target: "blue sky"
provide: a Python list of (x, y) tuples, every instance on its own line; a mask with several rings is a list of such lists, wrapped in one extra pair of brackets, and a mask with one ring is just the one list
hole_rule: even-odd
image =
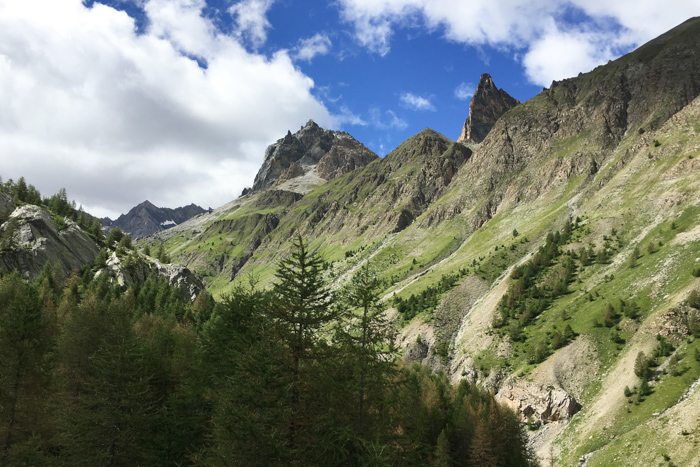
[(212, 208), (236, 198), (243, 188), (251, 185), (267, 146), (312, 118), (326, 128), (345, 130), (382, 156), (427, 126), (455, 140), (467, 116), (469, 100), (482, 72), (491, 74), (497, 86), (523, 102), (557, 79), (570, 77), (622, 55), (700, 12), (700, 0), (676, 0), (672, 7), (654, 0), (335, 0), (330, 2), (287, 0), (0, 0), (0, 176), (5, 180), (23, 175), (46, 196), (62, 187), (91, 213), (114, 217), (147, 199), (160, 206), (175, 207), (192, 202)]

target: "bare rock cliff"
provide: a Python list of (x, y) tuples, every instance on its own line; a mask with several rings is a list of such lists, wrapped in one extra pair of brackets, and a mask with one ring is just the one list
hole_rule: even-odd
[(72, 221), (66, 218), (64, 222), (65, 227), (59, 228), (49, 212), (43, 208), (32, 205), (24, 205), (14, 210), (8, 219), (0, 229), (4, 233), (12, 227), (12, 247), (3, 251), (0, 255), (0, 268), (6, 271), (18, 270), (26, 278), (32, 280), (38, 276), (45, 264), (49, 263), (56, 267), (60, 267), (66, 277), (74, 269), (79, 269), (85, 264), (93, 263), (100, 250), (93, 240)]
[(461, 134), (457, 141), (469, 143), (481, 143), (499, 118), (506, 112), (521, 102), (512, 97), (502, 89), (497, 88), (489, 74), (482, 74), (479, 83), (470, 103), (469, 110), (469, 116), (466, 120)]

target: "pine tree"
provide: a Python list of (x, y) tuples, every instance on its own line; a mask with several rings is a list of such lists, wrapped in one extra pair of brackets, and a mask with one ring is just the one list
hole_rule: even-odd
[(28, 189), (25, 178), (22, 175), (18, 180), (17, 184), (15, 186), (15, 197), (21, 202), (26, 202), (28, 195)]
[(452, 459), (450, 455), (450, 446), (449, 441), (446, 435), (445, 430), (443, 430), (438, 437), (434, 460), (432, 465), (436, 467), (450, 467), (452, 464)]
[(327, 346), (320, 333), (329, 323), (333, 316), (329, 306), (330, 294), (322, 277), (322, 259), (316, 254), (309, 252), (301, 237), (297, 237), (294, 242), (291, 255), (279, 264), (276, 275), (277, 281), (273, 288), (273, 301), (270, 310), (278, 337), (286, 349), (287, 359), (286, 371), (290, 380), (288, 442), (290, 449), (295, 453), (301, 446), (300, 432), (312, 427), (312, 418), (307, 404), (310, 402), (309, 385), (319, 376), (317, 363), (324, 359)]
[(633, 251), (630, 256), (628, 263), (630, 268), (634, 268), (636, 265), (637, 260), (639, 257), (640, 253), (639, 249), (636, 245)]
[(113, 301), (98, 319), (106, 330), (98, 340), (96, 350), (89, 355), (87, 361), (88, 366), (82, 370), (83, 380), (77, 391), (69, 393), (69, 405), (62, 414), (62, 437), (64, 449), (62, 454), (71, 465), (125, 465), (145, 465), (148, 454), (147, 448), (154, 418), (155, 399), (150, 386), (150, 375), (146, 372), (143, 351), (134, 334), (130, 317), (118, 301)]
[(252, 286), (248, 289), (239, 284), (218, 304), (202, 333), (202, 344), (204, 352), (204, 366), (212, 382), (213, 415), (212, 420), (214, 445), (202, 455), (201, 465), (250, 465), (256, 462), (260, 465), (281, 465), (290, 460), (288, 440), (279, 435), (287, 432), (289, 420), (289, 390), (288, 361), (284, 348), (273, 331), (273, 323), (269, 314), (271, 297), (269, 293), (257, 290)]
[(0, 374), (0, 444), (0, 464), (11, 455), (13, 445), (29, 440), (31, 436), (41, 434), (43, 429), (51, 367), (50, 354), (54, 346), (53, 321), (43, 310), (36, 287), (25, 282), (16, 272), (0, 280), (0, 354), (2, 358)]
[(649, 367), (649, 363), (648, 359), (645, 354), (645, 353), (640, 351), (637, 356), (635, 362), (634, 369), (635, 375), (639, 377), (645, 381), (648, 377)]
[(381, 284), (371, 266), (365, 264), (353, 277), (350, 284), (342, 293), (338, 305), (339, 310), (334, 334), (335, 352), (320, 365), (330, 377), (325, 392), (329, 394), (327, 415), (318, 422), (327, 425), (325, 440), (334, 456), (319, 460), (322, 463), (362, 464), (367, 451), (363, 447), (386, 439), (388, 414), (387, 394), (389, 386), (396, 376), (394, 337), (394, 330), (385, 315), (385, 308), (380, 296)]

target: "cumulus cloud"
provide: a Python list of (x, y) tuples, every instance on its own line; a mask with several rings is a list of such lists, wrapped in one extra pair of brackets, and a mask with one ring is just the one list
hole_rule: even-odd
[[(0, 120), (0, 175), (5, 179), (24, 176), (47, 196), (66, 186), (69, 195), (95, 214), (115, 216), (146, 199), (158, 205), (172, 207), (192, 203), (215, 207), (237, 197), (244, 186), (251, 184), (268, 144), (312, 118), (325, 127), (335, 127), (339, 122), (311, 92), (314, 82), (297, 68), (285, 50), (268, 57), (247, 51), (237, 34), (223, 35), (201, 14), (202, 0), (144, 0), (143, 5), (149, 26), (144, 34), (137, 34), (133, 18), (97, 2), (89, 9), (79, 0), (0, 0)], [(269, 7), (270, 1), (247, 0), (232, 6), (240, 32), (257, 41), (263, 40), (266, 23), (261, 16), (244, 10), (242, 5), (257, 6), (259, 14)], [(203, 69), (192, 56), (207, 62)]]
[[(397, 28), (419, 24), (431, 31), (441, 30), (445, 39), (474, 46), (487, 45), (501, 49), (511, 49), (521, 52), (527, 77), (535, 84), (548, 85), (552, 80), (567, 77), (589, 69), (648, 41), (697, 13), (697, 0), (676, 0), (671, 7), (666, 3), (655, 0), (520, 0), (475, 0), (467, 2), (459, 0), (339, 0), (341, 18), (354, 26), (356, 40), (371, 51), (384, 55), (390, 51), (391, 38)], [(568, 54), (562, 53), (565, 44), (573, 48)], [(575, 23), (565, 19), (576, 17)]]
[(295, 49), (295, 58), (299, 60), (310, 61), (318, 55), (324, 55), (329, 53), (332, 43), (329, 37), (325, 34), (317, 33), (313, 37), (300, 40), (298, 45)]
[(467, 83), (463, 82), (455, 88), (454, 93), (455, 97), (460, 100), (467, 100), (471, 99), (477, 87), (472, 83)]
[(540, 38), (534, 41), (525, 55), (522, 62), (525, 67), (527, 77), (532, 82), (544, 85), (548, 85), (553, 80), (558, 80), (574, 76), (582, 71), (587, 71), (602, 63), (614, 58), (618, 55), (615, 51), (614, 46), (607, 35), (575, 30), (568, 32), (560, 31), (556, 25), (551, 25), (549, 30)]
[[(241, 0), (229, 7), (228, 12), (233, 16), (236, 25), (235, 32), (238, 36), (247, 39), (253, 47), (259, 47), (265, 42), (267, 35), (267, 29), (271, 26), (266, 16), (267, 12), (275, 0)], [(184, 0), (193, 3), (204, 3), (204, 0)]]
[(413, 110), (425, 110), (434, 111), (436, 110), (434, 106), (429, 99), (409, 93), (405, 93), (400, 96), (400, 102), (403, 107)]

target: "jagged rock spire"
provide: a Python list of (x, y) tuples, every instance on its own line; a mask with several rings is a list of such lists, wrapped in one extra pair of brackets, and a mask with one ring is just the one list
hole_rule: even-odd
[(470, 103), (469, 110), (469, 116), (465, 122), (461, 135), (458, 139), (459, 142), (481, 143), (484, 139), (500, 116), (521, 102), (515, 99), (502, 89), (499, 90), (488, 73), (481, 74), (479, 83)]

